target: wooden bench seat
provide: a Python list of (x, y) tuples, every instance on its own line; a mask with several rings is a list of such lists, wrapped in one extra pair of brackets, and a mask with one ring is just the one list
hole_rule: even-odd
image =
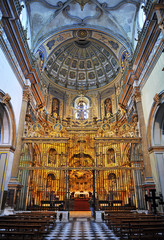
[(118, 213), (108, 213), (108, 214), (105, 218), (106, 223), (108, 227), (112, 229), (116, 235), (116, 236), (120, 237), (120, 239), (149, 239), (164, 239), (164, 217), (160, 216), (149, 215), (143, 214), (133, 213), (121, 214), (117, 212)]
[(41, 239), (41, 233), (40, 231), (42, 227), (40, 224), (22, 224), (24, 225), (19, 224), (19, 225), (12, 223), (13, 224), (9, 223), (2, 224), (1, 222), (0, 227), (0, 239), (3, 239), (10, 236), (9, 240), (11, 237), (17, 239), (17, 238), (22, 236), (22, 239), (27, 239), (25, 238), (34, 239)]
[(54, 213), (33, 213), (27, 212), (29, 213), (19, 213), (12, 215), (4, 216), (0, 217), (0, 239), (43, 239), (46, 234), (50, 232), (54, 225), (56, 220), (56, 217)]
[(18, 219), (0, 219), (0, 227), (2, 223), (3, 224), (10, 224), (14, 223), (18, 225), (19, 227), (20, 223), (22, 225), (31, 224), (35, 225), (36, 224), (40, 224), (42, 227), (41, 231), (43, 232), (41, 233), (46, 233), (50, 232), (50, 231), (53, 227), (54, 226), (54, 222), (50, 220), (49, 221), (42, 219), (38, 221), (39, 220), (27, 219), (21, 219), (21, 221)]

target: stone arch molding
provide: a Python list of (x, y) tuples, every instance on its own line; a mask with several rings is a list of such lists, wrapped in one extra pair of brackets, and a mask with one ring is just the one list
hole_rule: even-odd
[(162, 126), (161, 125), (164, 118), (164, 89), (163, 91), (158, 94), (158, 93), (155, 94), (154, 99), (154, 101), (151, 110), (148, 123), (148, 142), (149, 150), (150, 150), (154, 147), (160, 146), (164, 146), (164, 143), (162, 143), (161, 135), (161, 131), (160, 131)]
[(4, 91), (0, 90), (0, 112), (1, 136), (0, 144), (5, 145), (9, 145), (13, 148), (15, 147), (16, 139), (16, 125), (15, 120), (14, 113), (11, 102), (10, 103), (11, 98), (8, 93), (2, 92)]

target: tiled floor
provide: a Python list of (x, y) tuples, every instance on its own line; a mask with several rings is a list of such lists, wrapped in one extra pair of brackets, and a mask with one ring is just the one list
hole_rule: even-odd
[(90, 212), (70, 212), (70, 219), (68, 223), (60, 222), (62, 223), (56, 223), (55, 227), (52, 231), (46, 238), (46, 240), (113, 240), (117, 240), (120, 238), (115, 237), (115, 236), (111, 230), (109, 230), (105, 223), (98, 223), (94, 221), (95, 220), (91, 218)]

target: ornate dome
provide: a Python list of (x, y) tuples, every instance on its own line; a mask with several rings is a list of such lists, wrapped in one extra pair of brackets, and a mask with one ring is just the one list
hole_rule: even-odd
[(50, 80), (57, 84), (66, 88), (73, 89), (78, 89), (82, 87), (86, 89), (93, 89), (98, 88), (107, 84), (113, 80), (117, 75), (119, 71), (119, 67), (118, 60), (114, 53), (106, 46), (99, 42), (86, 37), (85, 31), (79, 33), (81, 37), (68, 42), (68, 41), (56, 48), (50, 56), (46, 64), (45, 68), (45, 72)]

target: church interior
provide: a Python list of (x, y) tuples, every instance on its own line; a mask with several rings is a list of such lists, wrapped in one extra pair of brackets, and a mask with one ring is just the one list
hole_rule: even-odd
[[(91, 206), (89, 202), (93, 201), (94, 217), (98, 217), (100, 212), (103, 219), (105, 211), (137, 211), (163, 215), (164, 209), (164, 64), (164, 0), (117, 0), (113, 1), (93, 0), (0, 0), (0, 210), (1, 214), (10, 210), (12, 213), (19, 212), (59, 212), (90, 211)], [(70, 239), (99, 239), (95, 234), (93, 238), (67, 238)], [(164, 239), (164, 231), (161, 238), (152, 239)], [(150, 239), (152, 238), (135, 238), (139, 239)]]

